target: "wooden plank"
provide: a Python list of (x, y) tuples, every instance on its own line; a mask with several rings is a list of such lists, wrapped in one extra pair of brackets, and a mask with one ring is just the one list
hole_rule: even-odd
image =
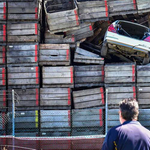
[(56, 49), (60, 50), (65, 49), (69, 49), (70, 48), (69, 44), (40, 44), (40, 50), (43, 49), (44, 50), (49, 49), (56, 50)]
[(108, 83), (130, 83), (128, 82), (133, 83), (136, 81), (132, 79), (134, 78), (133, 77), (110, 77), (112, 78), (107, 78), (103, 79), (106, 80), (103, 82)]

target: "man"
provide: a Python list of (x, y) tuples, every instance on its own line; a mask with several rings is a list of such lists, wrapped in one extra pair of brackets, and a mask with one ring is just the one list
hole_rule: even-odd
[(139, 109), (137, 101), (133, 99), (125, 99), (119, 103), (119, 118), (121, 125), (119, 125), (109, 130), (109, 132), (108, 132), (104, 142), (103, 145), (102, 150), (150, 150), (150, 131), (141, 125), (137, 120), (139, 112)]

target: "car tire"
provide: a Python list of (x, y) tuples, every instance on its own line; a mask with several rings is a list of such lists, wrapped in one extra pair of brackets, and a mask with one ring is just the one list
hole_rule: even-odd
[(143, 62), (142, 64), (145, 65), (149, 63), (150, 59), (150, 57), (144, 57)]
[(107, 55), (108, 49), (106, 42), (104, 42), (101, 49), (101, 56), (105, 57)]

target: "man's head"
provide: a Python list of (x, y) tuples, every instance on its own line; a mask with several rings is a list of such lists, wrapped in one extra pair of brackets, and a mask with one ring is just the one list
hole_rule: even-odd
[(131, 99), (126, 99), (122, 100), (119, 104), (119, 110), (120, 108), (119, 115), (119, 116), (121, 124), (125, 121), (128, 121), (137, 120), (138, 115), (139, 113), (139, 109), (138, 102), (134, 99), (133, 99), (129, 98)]

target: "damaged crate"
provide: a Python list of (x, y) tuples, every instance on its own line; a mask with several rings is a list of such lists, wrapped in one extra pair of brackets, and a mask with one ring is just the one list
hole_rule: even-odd
[[(39, 103), (39, 89), (37, 88), (35, 89), (14, 89), (15, 93), (15, 97), (17, 101), (15, 104), (16, 110), (34, 110), (38, 109)], [(11, 108), (12, 106), (12, 96), (10, 93), (8, 96), (8, 107)]]
[(6, 21), (6, 9), (7, 5), (6, 7), (6, 2), (0, 2), (0, 21)]
[(41, 88), (40, 91), (40, 107), (41, 105), (40, 110), (42, 106), (43, 109), (71, 109), (71, 89), (69, 88)]
[(90, 87), (99, 86), (103, 85), (104, 81), (104, 66), (102, 65), (89, 65), (85, 66), (74, 66), (75, 74), (75, 85), (76, 89), (78, 87)]
[(7, 33), (6, 28), (6, 24), (4, 23), (0, 23), (0, 43), (6, 43), (6, 31)]
[(123, 85), (131, 85), (135, 84), (136, 80), (135, 64), (127, 63), (124, 64), (120, 63), (121, 64), (115, 63), (117, 64), (106, 64), (105, 67), (105, 78), (104, 80), (106, 85), (118, 86)]
[(40, 128), (41, 126), (40, 132), (41, 130), (40, 135), (43, 136), (69, 136), (71, 131), (71, 114), (70, 110), (40, 110)]
[(1, 110), (6, 110), (7, 103), (6, 96), (6, 90), (0, 90), (0, 110), (3, 111)]
[(74, 0), (64, 0), (66, 1), (60, 0), (54, 0), (50, 1), (45, 1), (44, 4), (45, 11), (47, 20), (49, 27), (49, 29), (51, 33), (62, 32), (66, 32), (66, 31), (75, 29), (79, 28), (80, 23), (79, 25), (78, 9)]
[(38, 65), (38, 58), (39, 48), (38, 44), (22, 44), (24, 45), (18, 44), (8, 44), (7, 47), (7, 65), (12, 66), (24, 65), (27, 66)]
[(150, 12), (150, 1), (148, 0), (136, 0), (137, 4), (138, 13), (146, 13)]
[(12, 89), (13, 88), (35, 88), (39, 87), (39, 67), (37, 66), (33, 66), (35, 67), (8, 67), (8, 87)]
[(140, 109), (139, 111), (139, 115), (138, 119), (141, 124), (149, 130), (150, 130), (150, 109)]
[(111, 128), (120, 124), (119, 117), (119, 109), (108, 109), (108, 113), (107, 111), (108, 115), (107, 118), (107, 130), (108, 132)]
[(109, 11), (109, 15), (112, 16), (124, 15), (129, 14), (137, 14), (137, 7), (136, 0), (120, 0), (122, 1), (118, 0), (106, 0), (108, 1)]
[(5, 135), (6, 135), (6, 125), (8, 118), (7, 120), (7, 116), (5, 112), (0, 112), (0, 136)]
[(101, 88), (96, 88), (83, 90), (75, 91), (73, 93), (73, 100), (75, 109), (85, 108), (89, 108), (103, 106), (105, 105), (104, 96), (104, 91), (103, 87), (99, 87)]
[(6, 68), (4, 67), (0, 67), (0, 89), (5, 88), (6, 88)]
[(32, 20), (30, 21), (37, 20), (39, 19), (40, 5), (39, 1), (31, 1), (33, 2), (29, 1), (27, 2), (23, 1), (25, 2), (22, 1), (18, 2), (20, 1), (16, 2), (14, 1), (12, 2), (8, 2), (8, 7), (7, 14), (8, 12), (7, 17), (8, 21), (17, 20), (23, 21), (28, 20)]
[(104, 63), (104, 58), (102, 58), (98, 55), (92, 52), (86, 50), (79, 47), (77, 47), (75, 51), (74, 62), (78, 63), (91, 64), (99, 64), (103, 65)]
[(150, 108), (150, 87), (142, 87), (138, 86), (137, 89), (137, 96), (140, 109), (141, 108)]
[(108, 103), (108, 108), (119, 108), (119, 102), (122, 100), (127, 98), (131, 98), (135, 99), (137, 98), (136, 95), (136, 87), (134, 86), (123, 87), (119, 86), (120, 87), (106, 87), (106, 88), (108, 91), (108, 98), (107, 105)]
[(20, 23), (7, 23), (7, 42), (10, 43), (16, 43), (20, 42), (27, 43), (39, 42), (39, 31), (38, 22), (24, 22)]
[(83, 20), (89, 22), (93, 22), (101, 20), (108, 20), (109, 15), (108, 12), (108, 7), (107, 0), (91, 0), (93, 1), (89, 0), (76, 0), (77, 2), (77, 3), (79, 10), (79, 16), (80, 20)]
[(69, 31), (66, 32), (66, 36), (70, 36), (74, 35), (76, 41), (78, 41), (88, 37), (93, 36), (94, 33), (92, 25), (89, 23), (82, 23), (81, 25), (80, 23), (80, 28), (75, 30)]
[(98, 135), (96, 134), (100, 135), (104, 134), (104, 114), (103, 109), (99, 108), (94, 108), (96, 109), (88, 109), (72, 110), (72, 136), (90, 135)]
[(6, 61), (6, 55), (5, 57), (6, 53), (6, 46), (4, 45), (0, 45), (0, 65), (5, 65)]
[(70, 63), (70, 45), (68, 44), (40, 44), (40, 55), (39, 60), (40, 58), (39, 63), (41, 65), (69, 65)]
[[(19, 136), (21, 133), (21, 136), (25, 136), (28, 132), (28, 135), (33, 136), (38, 132), (39, 128), (39, 117), (38, 110), (34, 110), (36, 111), (16, 111), (15, 114), (15, 134)], [(8, 126), (7, 131), (10, 135), (12, 132), (12, 112), (9, 112), (8, 115), (9, 118), (8, 122)]]
[(73, 66), (70, 66), (66, 67), (44, 67), (42, 68), (43, 82), (43, 87), (68, 87), (73, 88), (74, 86), (73, 68)]
[(150, 86), (150, 65), (149, 64), (147, 65), (138, 65), (137, 68), (137, 85), (140, 86)]

